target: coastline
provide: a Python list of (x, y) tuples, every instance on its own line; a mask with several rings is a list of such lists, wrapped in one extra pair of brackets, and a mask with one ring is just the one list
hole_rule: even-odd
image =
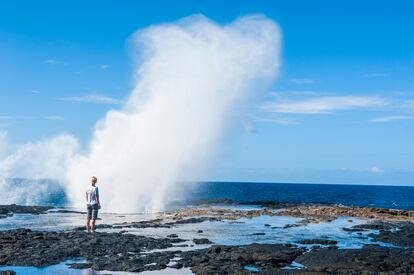
[[(326, 274), (330, 273), (353, 274), (378, 274), (378, 272), (393, 272), (404, 274), (414, 271), (414, 211), (363, 207), (351, 207), (322, 204), (298, 204), (263, 201), (246, 205), (227, 200), (213, 200), (209, 203), (205, 201), (195, 206), (173, 210), (156, 214), (152, 219), (98, 224), (98, 232), (94, 235), (86, 234), (83, 226), (54, 232), (49, 230), (35, 230), (19, 228), (0, 231), (0, 271), (14, 266), (41, 267), (50, 266), (74, 259), (83, 259), (83, 261), (69, 264), (68, 267), (78, 269), (137, 272), (172, 269), (191, 271), (196, 274), (247, 274), (251, 273), (270, 274)], [(245, 233), (240, 244), (230, 244), (216, 236), (216, 231), (209, 235), (204, 234), (203, 228), (230, 226), (247, 229), (250, 221), (255, 220), (266, 219), (269, 223), (257, 225)], [(84, 213), (65, 209), (59, 209), (10, 205), (0, 207), (6, 213), (4, 219), (10, 219), (14, 215), (59, 215), (75, 215), (83, 217)], [(307, 229), (328, 224), (344, 236), (350, 235), (348, 242), (364, 240), (358, 248), (351, 248), (328, 234), (311, 238), (312, 234), (306, 236), (293, 230)], [(274, 239), (286, 233), (298, 235), (301, 239), (287, 241)], [(162, 231), (165, 236), (154, 237), (145, 232)], [(287, 222), (281, 226), (276, 226), (270, 222), (282, 220)]]

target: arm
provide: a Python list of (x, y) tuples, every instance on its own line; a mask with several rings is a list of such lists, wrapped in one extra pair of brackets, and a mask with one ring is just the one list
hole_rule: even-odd
[(86, 204), (88, 201), (88, 194), (89, 193), (85, 192), (86, 198)]
[(96, 187), (96, 199), (99, 206), (100, 206), (99, 191), (98, 187), (97, 189)]

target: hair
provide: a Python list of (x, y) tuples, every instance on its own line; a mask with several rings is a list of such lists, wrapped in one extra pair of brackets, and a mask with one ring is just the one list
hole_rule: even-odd
[(96, 184), (97, 180), (97, 177), (96, 176), (92, 176), (91, 178)]

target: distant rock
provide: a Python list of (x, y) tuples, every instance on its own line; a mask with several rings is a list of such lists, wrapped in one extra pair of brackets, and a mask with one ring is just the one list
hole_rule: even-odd
[(205, 238), (202, 238), (198, 239), (193, 239), (193, 242), (198, 245), (205, 244), (210, 244), (214, 243), (209, 240), (210, 239)]
[(326, 239), (304, 239), (296, 242), (296, 243), (303, 244), (312, 244), (329, 245), (336, 245), (338, 241)]
[(0, 218), (6, 218), (12, 216), (14, 215), (12, 214), (31, 214), (35, 215), (44, 214), (49, 210), (53, 208), (54, 207), (48, 206), (27, 206), (21, 205), (12, 204), (8, 205), (0, 205)]
[(87, 269), (92, 267), (92, 264), (88, 263), (72, 263), (70, 264), (66, 264), (70, 267), (68, 268), (77, 269)]

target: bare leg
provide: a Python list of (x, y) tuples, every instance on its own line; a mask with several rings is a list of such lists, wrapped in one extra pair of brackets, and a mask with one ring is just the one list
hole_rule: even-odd
[(90, 219), (87, 219), (86, 227), (89, 234), (91, 232)]
[(95, 230), (95, 221), (97, 220), (93, 219), (92, 220), (92, 231), (94, 234)]

